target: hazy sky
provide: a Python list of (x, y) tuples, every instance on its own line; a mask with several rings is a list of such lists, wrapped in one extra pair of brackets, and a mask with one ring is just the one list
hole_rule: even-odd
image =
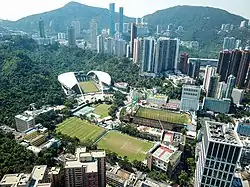
[[(227, 10), (235, 14), (238, 14), (248, 19), (250, 18), (250, 0), (75, 0), (75, 1), (92, 6), (96, 6), (101, 7), (108, 8), (108, 4), (111, 2), (116, 2), (116, 12), (119, 6), (123, 6), (125, 9), (124, 11), (125, 15), (133, 17), (141, 17), (147, 14), (155, 12), (156, 10), (163, 9), (177, 5), (193, 5), (210, 6), (219, 8)], [(61, 7), (71, 0), (1, 0), (0, 11), (0, 18), (3, 19), (16, 20), (26, 16), (51, 10)]]

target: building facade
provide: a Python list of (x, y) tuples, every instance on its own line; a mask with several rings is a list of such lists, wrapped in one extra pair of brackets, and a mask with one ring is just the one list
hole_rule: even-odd
[(80, 37), (81, 26), (80, 25), (80, 21), (72, 21), (71, 26), (74, 27), (75, 31), (75, 34), (77, 38)]
[(204, 134), (202, 138), (201, 150), (199, 151), (197, 165), (196, 163), (195, 179), (195, 183), (194, 187), (216, 187), (214, 186), (223, 187), (231, 187), (238, 160), (239, 161), (242, 150), (242, 144), (236, 132), (230, 128), (229, 124), (225, 124), (216, 122), (206, 121)]
[(115, 14), (114, 16), (115, 12), (115, 3), (110, 3), (109, 6), (109, 33), (112, 37), (115, 33), (115, 25), (114, 18)]
[(123, 7), (119, 7), (119, 32), (122, 33), (123, 33), (123, 24), (124, 20), (123, 22), (124, 18), (124, 8)]
[(104, 48), (104, 37), (102, 35), (98, 35), (100, 36), (97, 36), (97, 53), (104, 54), (105, 49)]
[(68, 28), (68, 46), (71, 47), (76, 47), (76, 38), (74, 26), (73, 28), (72, 26)]
[(45, 34), (44, 22), (41, 18), (39, 21), (39, 32), (40, 38), (45, 38), (46, 37)]
[(232, 75), (231, 74), (228, 78), (227, 82), (227, 86), (225, 94), (225, 98), (231, 98), (234, 86), (235, 86), (235, 82), (236, 78)]
[(183, 111), (197, 111), (199, 108), (199, 101), (201, 89), (200, 87), (191, 85), (183, 85), (182, 90), (181, 102), (180, 106), (180, 110)]
[(97, 39), (98, 29), (98, 25), (97, 23), (93, 18), (90, 23), (90, 38), (91, 48), (92, 50), (96, 50), (97, 48)]
[(77, 148), (76, 150), (75, 157), (70, 160), (67, 160), (64, 167), (65, 181), (65, 187), (106, 187), (106, 165), (105, 152), (103, 151), (94, 151), (88, 152), (87, 153), (86, 148)]
[(231, 100), (229, 99), (219, 99), (215, 98), (205, 97), (203, 101), (203, 105), (202, 106), (203, 110), (213, 111), (214, 112), (218, 113), (222, 113), (226, 114), (229, 113), (231, 102)]
[(220, 76), (216, 75), (212, 75), (210, 78), (208, 89), (208, 92), (207, 90), (206, 96), (209, 97), (215, 98), (216, 96), (219, 82)]
[(189, 77), (190, 75), (190, 77), (195, 79), (199, 78), (199, 75), (201, 63), (200, 59), (194, 58), (189, 58), (188, 61), (188, 71), (187, 73)]

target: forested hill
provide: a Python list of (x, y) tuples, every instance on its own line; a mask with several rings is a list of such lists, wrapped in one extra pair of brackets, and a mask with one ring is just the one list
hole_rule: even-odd
[[(68, 26), (70, 26), (72, 21), (80, 21), (81, 25), (81, 28), (85, 29), (89, 29), (91, 19), (95, 19), (98, 23), (99, 28), (109, 28), (109, 10), (104, 8), (93, 7), (82, 4), (75, 2), (70, 2), (63, 7), (47, 12), (39, 14), (28, 16), (14, 22), (3, 22), (4, 26), (12, 28), (21, 29), (25, 31), (38, 31), (38, 22), (41, 17), (44, 21), (46, 30), (49, 32), (65, 32)], [(131, 22), (135, 21), (135, 19), (124, 16), (124, 22)], [(115, 13), (115, 22), (118, 22), (118, 13)]]
[(17, 39), (0, 45), (0, 123), (10, 125), (14, 122), (13, 117), (17, 114), (24, 111), (30, 103), (37, 103), (38, 105), (49, 104), (63, 104), (65, 97), (57, 78), (60, 73), (71, 71), (82, 71), (87, 72), (91, 70), (101, 70), (105, 71), (111, 75), (114, 81), (125, 81), (135, 86), (141, 84), (138, 72), (139, 68), (135, 65), (125, 58), (121, 59), (116, 57), (96, 54), (95, 52), (79, 49), (81, 48), (70, 49), (66, 47), (60, 47), (57, 45), (40, 47), (31, 39)]
[(176, 6), (174, 7), (157, 11), (153, 14), (147, 15), (144, 18), (155, 30), (157, 25), (162, 25), (163, 29), (167, 29), (168, 24), (172, 23), (176, 31), (178, 26), (182, 26), (184, 29), (184, 39), (189, 40), (196, 40), (200, 41), (205, 39), (209, 40), (210, 38), (214, 36), (216, 30), (220, 30), (222, 24), (232, 24), (239, 27), (241, 21), (246, 19), (240, 16), (232, 14), (224, 10), (216, 8), (209, 7), (193, 6)]

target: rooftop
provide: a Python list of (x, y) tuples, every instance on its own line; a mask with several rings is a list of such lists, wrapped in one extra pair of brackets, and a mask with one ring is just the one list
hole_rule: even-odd
[(26, 182), (28, 182), (30, 178), (30, 174), (18, 173), (20, 174), (8, 174), (4, 175), (4, 176), (0, 182), (0, 186), (5, 185), (9, 185), (22, 184), (23, 184), (23, 185), (28, 183)]
[(86, 172), (88, 173), (97, 172), (98, 170), (98, 165), (97, 161), (90, 162), (86, 162), (72, 161), (67, 161), (65, 165), (65, 168), (75, 168), (86, 167)]
[(38, 184), (34, 187), (51, 187), (51, 183), (39, 183), (41, 184)]
[(237, 134), (229, 124), (225, 124), (217, 122), (207, 121), (206, 122), (206, 131), (210, 140), (225, 144), (228, 144), (242, 147), (242, 144)]
[(174, 151), (164, 146), (160, 146), (153, 152), (153, 156), (165, 162), (168, 162), (169, 160), (169, 159), (174, 152)]
[(37, 166), (34, 166), (34, 167), (31, 173), (32, 177), (32, 179), (37, 180), (35, 181), (39, 181), (43, 179), (47, 169), (47, 165), (41, 165)]
[(166, 144), (173, 145), (173, 146), (177, 146), (181, 143), (184, 143), (185, 142), (185, 138), (184, 137), (181, 133), (170, 131), (165, 131), (163, 135), (163, 137), (162, 141)]

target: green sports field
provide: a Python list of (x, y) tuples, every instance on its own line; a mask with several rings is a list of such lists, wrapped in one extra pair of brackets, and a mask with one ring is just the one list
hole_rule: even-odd
[(149, 149), (153, 147), (153, 143), (135, 138), (115, 131), (111, 131), (98, 142), (98, 148), (104, 149), (105, 150), (109, 150), (116, 153), (121, 156), (127, 156), (130, 161), (137, 160), (143, 161), (146, 157), (146, 154)]
[(171, 112), (166, 110), (159, 110), (148, 108), (140, 107), (136, 114), (136, 116), (146, 118), (157, 120), (164, 121), (171, 123), (183, 124), (187, 124), (190, 123), (190, 119), (188, 115), (187, 114), (183, 114)]
[(88, 81), (86, 82), (80, 82), (79, 84), (84, 93), (92, 93), (100, 91), (99, 90), (96, 85), (94, 81)]
[(94, 113), (101, 116), (101, 118), (103, 118), (109, 116), (108, 111), (109, 113), (109, 107), (110, 109), (111, 105), (103, 104), (99, 104), (95, 106), (92, 107), (95, 107)]
[(93, 141), (104, 132), (104, 129), (100, 127), (89, 123), (88, 121), (82, 120), (78, 118), (69, 118), (62, 123), (58, 125), (56, 131), (58, 132), (62, 132), (60, 133), (65, 134), (72, 137), (76, 137), (75, 136), (80, 139), (80, 141), (88, 140), (93, 140)]

